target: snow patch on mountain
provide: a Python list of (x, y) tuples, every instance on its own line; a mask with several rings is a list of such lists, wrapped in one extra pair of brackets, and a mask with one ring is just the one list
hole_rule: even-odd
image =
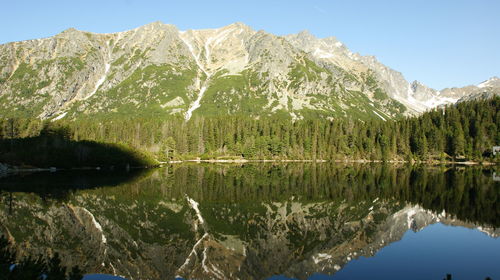
[(204, 94), (207, 89), (207, 86), (205, 85), (203, 86), (202, 86), (198, 94), (198, 95), (197, 99), (193, 102), (186, 112), (185, 115), (185, 117), (186, 121), (190, 119), (192, 115), (193, 112), (201, 106), (201, 99), (202, 99)]
[(319, 48), (316, 48), (314, 52), (313, 51), (313, 55), (319, 58), (330, 58), (334, 56), (333, 54), (323, 50)]
[(429, 99), (422, 102), (421, 103), (425, 105), (425, 106), (429, 108), (434, 108), (443, 105), (456, 103), (459, 99), (460, 98), (441, 97), (443, 96), (436, 95), (434, 96), (433, 96)]
[(500, 87), (500, 78), (496, 77), (493, 77), (479, 84), (478, 85), (477, 87), (481, 88), (492, 87)]
[(54, 121), (59, 120), (63, 118), (67, 115), (67, 112), (65, 112), (59, 115), (53, 119), (51, 120)]
[(386, 119), (378, 113), (377, 112), (373, 110), (373, 114), (374, 113), (384, 121), (386, 121)]

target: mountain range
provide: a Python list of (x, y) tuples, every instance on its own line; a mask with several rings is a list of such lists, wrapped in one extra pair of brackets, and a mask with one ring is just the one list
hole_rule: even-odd
[(344, 44), (333, 37), (318, 39), (306, 31), (291, 35), (278, 36), (262, 31), (256, 31), (241, 23), (235, 23), (221, 28), (181, 31), (173, 25), (156, 22), (127, 31), (107, 34), (101, 34), (69, 29), (52, 37), (4, 44), (0, 46), (0, 117), (33, 117), (52, 120), (97, 117), (115, 118), (132, 116), (161, 118), (179, 116), (189, 120), (192, 116), (243, 115), (255, 118), (270, 116), (283, 116), (293, 120), (312, 118), (390, 119), (417, 114), (438, 106), (464, 100), (500, 94), (500, 80), (497, 76), (475, 86), (437, 90), (428, 87), (417, 81), (410, 83), (398, 72), (382, 64), (374, 57), (351, 52)]

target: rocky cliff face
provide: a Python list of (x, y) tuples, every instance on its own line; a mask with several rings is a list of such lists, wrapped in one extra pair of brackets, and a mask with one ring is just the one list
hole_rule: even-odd
[(334, 37), (319, 39), (306, 32), (280, 37), (261, 31), (255, 31), (243, 24), (237, 23), (217, 29), (179, 31), (175, 26), (156, 22), (129, 31), (107, 34), (99, 34), (69, 29), (53, 37), (5, 44), (0, 46), (0, 117), (13, 116), (37, 117), (45, 119), (76, 118), (99, 115), (120, 117), (125, 115), (162, 116), (180, 115), (189, 120), (194, 115), (242, 114), (254, 117), (279, 114), (294, 119), (317, 117), (328, 118), (387, 119), (420, 112), (470, 96), (498, 94), (500, 86), (499, 78), (493, 78), (479, 85), (438, 91), (416, 82), (408, 83), (402, 74), (382, 64), (374, 56), (363, 56), (352, 52)]
[(285, 36), (285, 37), (292, 45), (305, 52), (315, 61), (321, 65), (326, 65), (327, 68), (340, 68), (350, 73), (364, 73), (371, 79), (375, 80), (380, 88), (391, 98), (403, 104), (408, 108), (407, 114), (413, 114), (420, 113), (438, 106), (455, 103), (460, 99), (464, 100), (471, 99), (478, 95), (487, 96), (498, 95), (500, 91), (500, 79), (496, 77), (490, 79), (476, 86), (469, 86), (461, 88), (449, 88), (439, 91), (428, 87), (417, 81), (410, 83), (406, 80), (402, 74), (382, 64), (373, 56), (363, 56), (357, 53), (352, 53), (344, 44), (340, 42), (334, 37), (319, 39), (305, 31), (298, 34)]
[(458, 102), (461, 102), (476, 99), (485, 99), (500, 95), (500, 78), (496, 77), (492, 77), (476, 86), (470, 86), (462, 88), (454, 88), (444, 89), (442, 92), (447, 95), (450, 95), (458, 97)]
[[(53, 37), (0, 45), (0, 116), (25, 116), (45, 119), (76, 118), (99, 115), (120, 117), (126, 115), (163, 116), (179, 115), (189, 120), (193, 115), (243, 114), (254, 117), (279, 114), (294, 119), (315, 117), (330, 118), (347, 117), (361, 119), (375, 118), (386, 119), (419, 112), (443, 103), (452, 102), (468, 94), (468, 89), (461, 92), (438, 92), (419, 84), (409, 84), (400, 73), (385, 66), (372, 57), (353, 53), (343, 44), (334, 38), (319, 39), (306, 32), (280, 37), (261, 31), (255, 31), (243, 24), (237, 23), (217, 29), (179, 31), (175, 26), (156, 22), (129, 31), (107, 34), (99, 34), (69, 29)], [(492, 83), (487, 85), (496, 88), (498, 84)]]

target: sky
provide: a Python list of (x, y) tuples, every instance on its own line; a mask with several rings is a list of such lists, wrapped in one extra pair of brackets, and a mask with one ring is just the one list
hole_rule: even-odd
[(173, 1), (143, 0), (0, 0), (0, 44), (4, 43), (52, 36), (70, 27), (91, 32), (106, 33), (128, 30), (151, 22), (158, 21), (175, 25), (181, 30), (193, 29), (216, 28), (240, 21), (257, 30), (263, 30), (278, 35), (297, 33), (305, 29), (319, 38), (334, 36), (352, 51), (365, 55), (375, 55), (382, 63), (402, 73), (408, 81), (417, 80), (433, 88), (458, 87), (479, 83), (493, 76), (500, 76), (500, 0), (494, 0), (308, 0), (301, 1), (289, 0), (260, 0), (244, 1), (211, 0), (199, 1), (179, 0)]

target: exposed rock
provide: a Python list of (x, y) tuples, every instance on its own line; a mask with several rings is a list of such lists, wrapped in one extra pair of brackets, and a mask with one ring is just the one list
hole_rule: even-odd
[(318, 39), (306, 31), (281, 37), (261, 31), (255, 31), (240, 22), (216, 29), (180, 31), (172, 25), (155, 22), (128, 31), (106, 34), (91, 33), (70, 28), (53, 37), (5, 44), (0, 46), (0, 117), (16, 115), (46, 119), (73, 119), (92, 114), (133, 114), (139, 111), (143, 116), (164, 111), (164, 116), (181, 115), (188, 119), (194, 114), (204, 115), (219, 114), (242, 114), (256, 117), (286, 112), (292, 119), (311, 118), (345, 118), (355, 116), (364, 119), (377, 118), (388, 119), (421, 112), (440, 105), (452, 103), (467, 96), (498, 91), (500, 79), (493, 78), (476, 86), (438, 91), (416, 82), (409, 84), (400, 73), (382, 64), (373, 56), (364, 56), (352, 52), (334, 37)]

